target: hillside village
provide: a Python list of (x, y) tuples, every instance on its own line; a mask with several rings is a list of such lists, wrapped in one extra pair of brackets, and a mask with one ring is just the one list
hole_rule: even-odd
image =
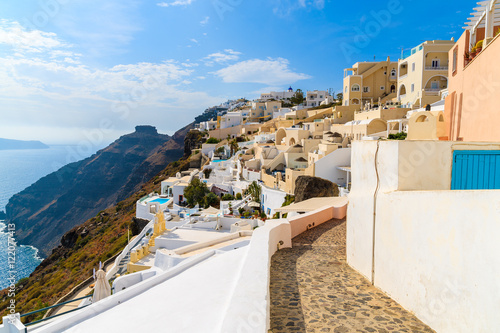
[[(344, 70), (342, 93), (329, 90), (300, 91), (294, 89), (265, 93), (255, 100), (237, 99), (206, 109), (191, 133), (198, 140), (190, 147), (189, 168), (159, 182), (156, 189), (136, 202), (136, 218), (143, 223), (143, 230), (124, 248), (104, 274), (114, 290), (103, 298), (84, 297), (76, 303), (81, 310), (32, 325), (29, 332), (152, 331), (165, 324), (174, 332), (329, 332), (415, 331), (420, 332), (495, 332), (499, 326), (500, 290), (497, 283), (500, 267), (494, 255), (499, 249), (495, 237), (500, 231), (500, 133), (497, 129), (500, 119), (497, 107), (500, 47), (500, 4), (493, 0), (478, 3), (459, 40), (425, 40), (400, 58), (368, 63), (361, 60)], [(14, 322), (5, 317), (0, 332), (25, 332), (18, 314)]]

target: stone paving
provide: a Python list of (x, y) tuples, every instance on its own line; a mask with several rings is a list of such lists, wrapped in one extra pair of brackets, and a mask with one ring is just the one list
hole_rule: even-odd
[(346, 225), (345, 220), (331, 220), (298, 236), (293, 239), (293, 248), (278, 251), (272, 258), (270, 291), (271, 295), (271, 333), (290, 332), (330, 332), (334, 333), (355, 332), (381, 332), (385, 333), (410, 332), (435, 332), (377, 288), (371, 285), (367, 279), (348, 266), (345, 253)]

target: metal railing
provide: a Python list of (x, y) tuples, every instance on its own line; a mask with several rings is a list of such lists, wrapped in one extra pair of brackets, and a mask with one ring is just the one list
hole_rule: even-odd
[(447, 66), (441, 66), (437, 67), (433, 66), (426, 66), (425, 69), (428, 70), (440, 70), (447, 71), (449, 67)]
[[(90, 295), (64, 302), (54, 305), (37, 310), (24, 314), (19, 315), (21, 318), (45, 311), (46, 311), (52, 308), (59, 307), (66, 304), (93, 297)], [(26, 326), (30, 326), (50, 319), (79, 310), (84, 308), (92, 304), (92, 303), (81, 307), (58, 314), (38, 320), (23, 324)]]

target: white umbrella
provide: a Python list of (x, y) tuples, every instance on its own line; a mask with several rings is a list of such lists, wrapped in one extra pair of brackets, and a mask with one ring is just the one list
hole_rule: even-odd
[(94, 289), (93, 298), (92, 300), (94, 304), (95, 303), (111, 295), (111, 288), (106, 278), (106, 273), (101, 269), (99, 270), (98, 270), (96, 274), (97, 278)]

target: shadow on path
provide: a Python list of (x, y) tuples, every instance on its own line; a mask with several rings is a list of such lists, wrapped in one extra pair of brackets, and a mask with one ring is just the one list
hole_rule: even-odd
[(299, 235), (292, 240), (293, 248), (278, 251), (272, 258), (271, 265), (270, 293), (271, 305), (271, 333), (300, 332), (332, 332), (336, 333), (359, 332), (434, 332), (380, 290), (372, 285), (361, 275), (347, 265), (345, 252), (346, 226), (345, 220), (331, 220)]

